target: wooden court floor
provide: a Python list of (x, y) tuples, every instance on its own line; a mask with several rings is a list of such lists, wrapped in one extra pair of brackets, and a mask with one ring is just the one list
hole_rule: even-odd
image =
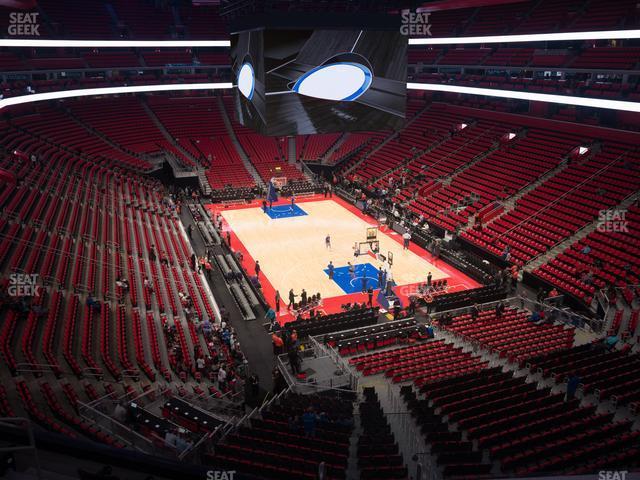
[[(262, 272), (273, 288), (280, 291), (282, 297), (286, 299), (289, 289), (293, 288), (297, 295), (304, 287), (309, 295), (319, 292), (324, 299), (344, 295), (344, 290), (323, 271), (331, 260), (337, 269), (350, 262), (354, 264), (369, 263), (377, 269), (383, 263), (370, 255), (353, 256), (354, 242), (366, 241), (366, 228), (373, 225), (332, 199), (298, 203), (308, 215), (286, 218), (272, 219), (258, 207), (222, 211), (223, 219), (254, 261), (259, 261)], [(450, 277), (447, 273), (436, 267), (427, 259), (428, 254), (422, 255), (410, 250), (403, 250), (401, 243), (389, 234), (378, 232), (381, 253), (393, 252), (394, 261), (391, 271), (397, 285), (415, 284), (426, 280), (427, 274), (431, 272), (433, 280)], [(325, 240), (327, 233), (331, 238), (331, 249), (326, 249)], [(390, 269), (385, 262), (385, 269)]]

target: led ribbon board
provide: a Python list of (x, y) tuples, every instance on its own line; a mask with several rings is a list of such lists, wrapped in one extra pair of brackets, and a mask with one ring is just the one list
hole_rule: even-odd
[(409, 39), (409, 45), (447, 45), (470, 44), (503, 43), (513, 43), (532, 42), (555, 41), (596, 40), (627, 39), (635, 39), (640, 38), (640, 30), (614, 30), (609, 31), (572, 32), (560, 33), (535, 34), (517, 35), (481, 36), (471, 37), (413, 38)]
[(56, 40), (34, 39), (0, 39), (0, 47), (50, 48), (155, 48), (187, 48), (210, 47), (230, 47), (230, 40), (181, 40), (177, 41), (149, 40)]
[(407, 89), (437, 91), (498, 97), (505, 98), (554, 103), (597, 108), (603, 108), (634, 112), (640, 112), (640, 103), (616, 100), (590, 98), (573, 96), (545, 94), (497, 89), (492, 89), (451, 85), (430, 84), (422, 83), (414, 83), (408, 82)]
[(234, 87), (233, 84), (226, 82), (218, 83), (177, 84), (159, 85), (148, 85), (98, 88), (79, 89), (41, 93), (12, 97), (0, 100), (0, 109), (10, 106), (34, 102), (85, 96), (94, 96), (149, 92), (170, 91), (196, 90), (228, 89)]

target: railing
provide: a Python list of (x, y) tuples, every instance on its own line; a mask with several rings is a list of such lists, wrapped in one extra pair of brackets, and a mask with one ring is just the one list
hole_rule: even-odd
[[(480, 311), (486, 310), (491, 307), (495, 307), (498, 303), (511, 304), (519, 300), (521, 297), (514, 296), (516, 297), (510, 297), (503, 299), (494, 300), (477, 305)], [(430, 314), (431, 319), (438, 319), (447, 314), (452, 314), (455, 316), (461, 314), (468, 313), (472, 305), (468, 305), (466, 306)]]
[(306, 175), (309, 182), (314, 184), (315, 185), (319, 184), (318, 183), (316, 179), (317, 175), (304, 163), (306, 162), (300, 162), (301, 168), (301, 169)]
[(261, 406), (260, 407), (256, 407), (250, 412), (242, 417), (234, 424), (232, 423), (225, 425), (221, 433), (220, 442), (229, 434), (235, 431), (239, 427), (247, 423), (251, 419), (262, 413), (263, 409), (270, 407), (274, 403), (278, 401), (285, 394), (291, 391), (291, 387), (283, 390), (278, 394), (272, 397), (268, 400), (266, 396)]
[[(537, 302), (519, 295), (512, 297), (492, 301), (477, 305), (480, 311), (486, 310), (491, 307), (495, 307), (499, 303), (503, 303), (507, 306), (525, 308), (531, 311), (540, 310), (544, 310), (549, 313), (545, 319), (564, 323), (590, 333), (601, 333), (603, 324), (603, 320), (586, 317), (571, 311), (567, 311), (544, 302)], [(430, 314), (432, 319), (438, 319), (447, 314), (453, 314), (453, 316), (460, 314), (468, 313), (469, 309), (472, 305), (467, 306), (440, 312)]]
[(61, 369), (59, 365), (47, 364), (21, 363), (16, 363), (16, 371), (21, 374), (24, 373), (49, 373), (53, 371), (59, 371), (63, 373), (71, 373), (69, 372), (65, 372)]
[[(148, 438), (141, 435), (137, 432), (97, 409), (85, 403), (79, 402), (78, 413), (84, 419), (109, 432), (131, 448), (149, 454), (166, 455), (170, 448), (163, 449), (159, 448), (154, 442)], [(177, 456), (179, 452), (175, 451), (173, 453)]]
[(625, 156), (626, 152), (620, 155), (603, 167), (565, 192), (561, 195), (531, 215), (494, 238), (497, 240), (517, 229), (521, 226), (528, 223), (533, 219), (537, 218), (541, 214), (551, 207), (555, 205), (568, 195), (572, 194), (575, 191), (580, 189), (581, 187), (607, 170)]
[[(341, 370), (345, 372), (345, 374), (337, 378), (342, 378), (348, 375), (350, 388), (356, 392), (358, 389), (359, 377), (355, 370), (349, 365), (348, 361), (343, 358), (339, 353), (339, 352), (329, 345), (324, 345), (313, 336), (310, 336), (309, 339), (313, 346), (313, 349), (316, 353), (321, 351), (324, 355), (319, 356), (328, 356), (337, 366)], [(322, 387), (327, 387), (326, 385), (316, 384)], [(333, 387), (333, 385), (329, 385), (329, 389)]]
[(590, 318), (571, 311), (562, 309), (544, 302), (539, 302), (519, 296), (519, 299), (526, 308), (532, 311), (541, 309), (547, 312), (546, 319), (548, 320), (561, 322), (584, 331), (588, 333), (599, 334), (603, 332), (606, 321), (606, 315), (603, 319), (595, 318)]
[[(419, 430), (416, 429), (416, 426), (412, 418), (412, 412), (407, 410), (405, 402), (400, 399), (398, 392), (391, 384), (387, 384), (387, 399), (392, 411), (385, 412), (385, 416), (399, 427), (394, 433), (398, 444), (403, 446), (403, 451), (411, 457), (405, 459), (410, 472), (411, 478), (416, 478), (416, 480), (440, 480), (439, 471), (430, 453), (426, 451), (426, 444)], [(420, 476), (413, 476), (412, 467), (414, 467), (416, 471), (420, 471)], [(419, 461), (420, 457), (424, 458)]]

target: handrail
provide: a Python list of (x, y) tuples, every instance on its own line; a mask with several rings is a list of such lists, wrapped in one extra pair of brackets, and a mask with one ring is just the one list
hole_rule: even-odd
[[(99, 425), (100, 427), (104, 428), (130, 446), (135, 449), (145, 453), (154, 452), (155, 447), (152, 441), (125, 425), (121, 423), (113, 418), (85, 403), (79, 401), (78, 412), (82, 418), (88, 419)], [(113, 431), (115, 426), (119, 430), (129, 435), (131, 439), (125, 438)]]
[[(590, 227), (594, 222), (598, 222), (598, 219), (594, 219), (594, 220), (586, 224), (580, 228), (574, 233), (570, 237), (566, 237), (561, 239), (557, 242), (551, 246), (545, 251), (540, 253), (526, 262), (531, 265), (532, 262), (546, 254), (551, 250), (556, 247), (562, 243), (575, 236), (584, 230)], [(629, 200), (633, 197), (638, 195), (638, 191), (634, 191), (628, 195), (617, 204), (619, 205)], [(609, 208), (615, 208), (614, 206)]]
[(624, 152), (610, 162), (605, 166), (595, 172), (587, 178), (580, 182), (551, 202), (550, 202), (539, 210), (499, 235), (494, 238), (499, 239), (508, 234), (522, 225), (537, 217), (537, 216), (556, 204), (565, 197), (570, 194), (608, 169), (616, 163), (622, 158), (626, 156), (627, 152)]
[(445, 160), (449, 158), (454, 154), (459, 152), (462, 149), (478, 140), (483, 137), (487, 134), (487, 135), (494, 131), (498, 126), (493, 126), (488, 130), (484, 130), (476, 136), (472, 138), (467, 139), (464, 143), (454, 150), (448, 153), (442, 157), (436, 162), (428, 166), (428, 170), (435, 166), (440, 164)]
[(218, 425), (213, 431), (208, 433), (204, 435), (194, 444), (193, 444), (182, 452), (178, 454), (178, 459), (183, 462), (185, 458), (192, 453), (198, 450), (203, 443), (213, 437), (222, 427), (222, 425)]

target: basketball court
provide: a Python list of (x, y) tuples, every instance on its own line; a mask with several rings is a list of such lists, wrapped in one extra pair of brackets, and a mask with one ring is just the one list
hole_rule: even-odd
[[(378, 271), (380, 267), (391, 272), (396, 286), (393, 291), (402, 299), (420, 283), (424, 283), (430, 271), (433, 281), (447, 278), (450, 292), (478, 287), (476, 282), (442, 261), (435, 261), (428, 252), (412, 244), (410, 249), (404, 251), (401, 236), (382, 227), (375, 232), (380, 256), (370, 250), (375, 244), (367, 241), (368, 228), (377, 227), (376, 220), (363, 214), (353, 206), (338, 198), (327, 199), (318, 195), (299, 200), (292, 206), (288, 200), (282, 199), (265, 212), (260, 202), (226, 208), (219, 205), (209, 205), (209, 211), (222, 213), (225, 230), (230, 231), (232, 250), (242, 252), (244, 268), (253, 275), (256, 260), (261, 266), (260, 281), (267, 300), (273, 306), (276, 289), (282, 296), (280, 321), (292, 320), (286, 309), (290, 288), (299, 296), (304, 287), (309, 296), (319, 293), (324, 301), (320, 309), (328, 313), (338, 311), (343, 303), (365, 301), (367, 296), (362, 294), (363, 287), (378, 289)], [(334, 263), (334, 279), (329, 278), (328, 263)], [(328, 234), (331, 239), (331, 248), (327, 248), (324, 240)], [(355, 266), (355, 273), (349, 272), (349, 262)], [(353, 256), (356, 244), (361, 255)], [(386, 259), (392, 256), (391, 267)]]

